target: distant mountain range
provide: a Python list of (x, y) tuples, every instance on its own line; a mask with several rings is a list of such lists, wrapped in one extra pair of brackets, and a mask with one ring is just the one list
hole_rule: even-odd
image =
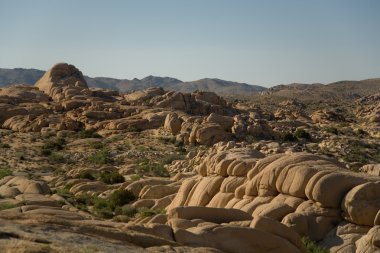
[[(369, 79), (358, 81), (340, 81), (324, 85), (319, 83), (311, 84), (303, 84), (297, 83), (273, 86), (269, 89), (261, 86), (222, 80), (213, 78), (207, 78), (189, 82), (184, 82), (175, 78), (167, 77), (148, 76), (142, 79), (120, 79), (101, 77), (91, 77), (85, 76), (86, 81), (90, 87), (108, 88), (125, 92), (136, 90), (141, 90), (150, 87), (161, 87), (167, 90), (171, 90), (183, 92), (191, 92), (196, 90), (205, 91), (211, 91), (220, 95), (244, 98), (260, 97), (261, 100), (272, 100), (299, 99), (304, 101), (323, 100), (341, 100), (339, 99), (351, 100), (380, 91), (380, 78)], [(32, 85), (45, 73), (45, 71), (34, 69), (26, 69), (20, 68), (10, 69), (0, 68), (0, 88), (9, 85), (22, 83)]]
[[(183, 92), (191, 92), (196, 90), (207, 91), (211, 91), (219, 94), (220, 95), (242, 95), (253, 94), (267, 90), (267, 88), (260, 86), (217, 79), (207, 78), (189, 82), (185, 82), (171, 77), (164, 77), (148, 76), (142, 79), (138, 79), (136, 78), (131, 80), (125, 79), (120, 79), (101, 77), (92, 78), (92, 77), (85, 76), (86, 81), (90, 87), (95, 87), (119, 90), (121, 92), (126, 92), (134, 90), (140, 90), (151, 87), (161, 87), (167, 90), (171, 90)], [(23, 84), (34, 85), (37, 80), (45, 73), (45, 71), (34, 69), (26, 69), (20, 68), (10, 69), (0, 68), (0, 87), (23, 83)]]

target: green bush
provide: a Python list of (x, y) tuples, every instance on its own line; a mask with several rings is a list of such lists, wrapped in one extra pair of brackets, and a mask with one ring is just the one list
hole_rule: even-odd
[(141, 179), (141, 176), (140, 176), (136, 174), (132, 174), (134, 175), (130, 175), (130, 179), (133, 181), (137, 181)]
[(4, 148), (9, 149), (10, 147), (10, 145), (6, 143), (0, 143), (0, 148)]
[(142, 207), (137, 209), (138, 215), (140, 217), (148, 217), (158, 214), (163, 214), (165, 213), (165, 209), (155, 209), (155, 210), (144, 207)]
[(124, 131), (129, 132), (140, 132), (143, 130), (141, 129), (136, 126), (128, 126), (128, 128)]
[(61, 163), (65, 161), (64, 154), (60, 152), (54, 152), (50, 154), (49, 157), (48, 156), (50, 162), (57, 163)]
[(294, 134), (295, 137), (299, 139), (305, 139), (310, 140), (311, 138), (311, 137), (310, 133), (309, 133), (303, 129), (297, 129)]
[(256, 138), (251, 135), (247, 135), (244, 137), (244, 141), (246, 141), (248, 143), (254, 143), (256, 140)]
[(0, 179), (1, 179), (7, 176), (12, 175), (12, 170), (11, 172), (10, 168), (6, 167), (0, 167)]
[(65, 139), (61, 138), (55, 138), (50, 140), (44, 144), (41, 150), (41, 154), (45, 156), (49, 156), (50, 155), (55, 151), (59, 151), (63, 149), (64, 149), (65, 143)]
[(92, 173), (88, 171), (81, 171), (75, 178), (83, 179), (87, 179), (92, 180), (96, 179)]
[(366, 130), (361, 129), (357, 129), (356, 133), (359, 135), (363, 136), (368, 135), (368, 132), (364, 131)]
[(108, 202), (110, 206), (114, 211), (117, 206), (122, 206), (131, 202), (135, 200), (136, 198), (132, 192), (128, 190), (117, 190), (113, 192), (109, 198)]
[(175, 144), (176, 140), (176, 137), (174, 136), (162, 136), (158, 137), (158, 139), (161, 143), (168, 144), (170, 143)]
[(293, 142), (297, 140), (297, 138), (292, 134), (288, 132), (281, 132), (279, 136), (280, 140), (284, 142)]
[(138, 211), (136, 207), (132, 206), (133, 205), (126, 204), (126, 205), (119, 207), (118, 206), (115, 210), (115, 214), (120, 215), (124, 215), (130, 217), (134, 217), (136, 215)]
[(105, 183), (108, 184), (112, 184), (121, 183), (125, 181), (124, 177), (120, 174), (117, 172), (113, 172), (105, 171), (100, 174), (100, 180)]
[(325, 132), (330, 133), (336, 135), (340, 134), (339, 133), (339, 130), (337, 128), (333, 127), (328, 127), (324, 129)]
[(107, 139), (107, 142), (114, 142), (123, 140), (124, 138), (122, 135), (118, 134), (119, 135), (115, 135)]
[(111, 160), (110, 154), (108, 149), (101, 149), (93, 154), (89, 157), (89, 161), (95, 164), (100, 165), (112, 163), (112, 158)]
[(15, 204), (9, 203), (3, 203), (1, 204), (0, 205), (0, 211), (13, 208), (20, 206)]
[(89, 142), (88, 144), (91, 148), (96, 149), (100, 149), (104, 148), (104, 144), (102, 142), (98, 141), (91, 141), (93, 142)]
[(86, 138), (101, 138), (103, 137), (94, 131), (96, 130), (82, 130), (77, 133), (77, 138), (85, 139)]
[(307, 237), (303, 237), (302, 240), (303, 244), (304, 244), (306, 249), (306, 253), (327, 253), (330, 252), (326, 249), (319, 246), (314, 242), (308, 238)]

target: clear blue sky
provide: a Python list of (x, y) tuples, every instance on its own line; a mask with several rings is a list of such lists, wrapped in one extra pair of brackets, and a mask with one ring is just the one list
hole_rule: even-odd
[(142, 78), (148, 75), (171, 76), (187, 81), (208, 77), (212, 77), (267, 86), (295, 82), (321, 82), (326, 83), (339, 80), (356, 80), (375, 77), (380, 77), (380, 0), (229, 0), (137, 0), (133, 1), (123, 0), (0, 0), (0, 67), (7, 68), (21, 67), (47, 69), (57, 62), (67, 62), (75, 65), (85, 74), (91, 76), (106, 76), (120, 78)]

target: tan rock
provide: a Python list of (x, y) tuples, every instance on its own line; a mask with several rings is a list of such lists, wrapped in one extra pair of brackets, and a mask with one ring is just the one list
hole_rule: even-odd
[(306, 250), (305, 249), (300, 236), (294, 230), (275, 220), (262, 216), (258, 216), (253, 219), (253, 220), (250, 226), (250, 227), (254, 228), (274, 234), (283, 238), (287, 240), (291, 243), (296, 247), (302, 251)]
[(344, 217), (349, 221), (356, 224), (361, 225), (374, 226), (375, 218), (380, 209), (380, 181), (376, 182), (370, 182), (363, 184), (357, 186), (350, 190), (344, 198), (342, 202), (342, 209), (344, 213)]
[(194, 206), (188, 206), (186, 207), (180, 207), (174, 208), (168, 211), (168, 219), (177, 218), (191, 220), (196, 218), (215, 223), (227, 223), (233, 221), (252, 220), (252, 216), (240, 210), (236, 209), (215, 208)]
[(182, 123), (180, 119), (176, 113), (169, 113), (166, 117), (164, 125), (164, 128), (168, 131), (174, 135), (175, 135), (180, 132)]

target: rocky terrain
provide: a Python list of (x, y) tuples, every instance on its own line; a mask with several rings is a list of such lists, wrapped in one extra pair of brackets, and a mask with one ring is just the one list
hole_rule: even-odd
[(278, 89), (249, 98), (225, 98), (208, 91), (168, 91), (160, 87), (149, 87), (143, 90), (125, 92), (89, 87), (88, 81), (76, 67), (62, 63), (55, 65), (38, 79), (34, 85), (20, 84), (0, 89), (0, 252), (253, 252), (276, 252), (280, 253), (315, 252), (359, 253), (380, 251), (380, 96), (375, 84), (362, 91), (355, 86), (352, 93), (337, 97), (319, 89), (321, 96), (304, 98), (278, 95)]

